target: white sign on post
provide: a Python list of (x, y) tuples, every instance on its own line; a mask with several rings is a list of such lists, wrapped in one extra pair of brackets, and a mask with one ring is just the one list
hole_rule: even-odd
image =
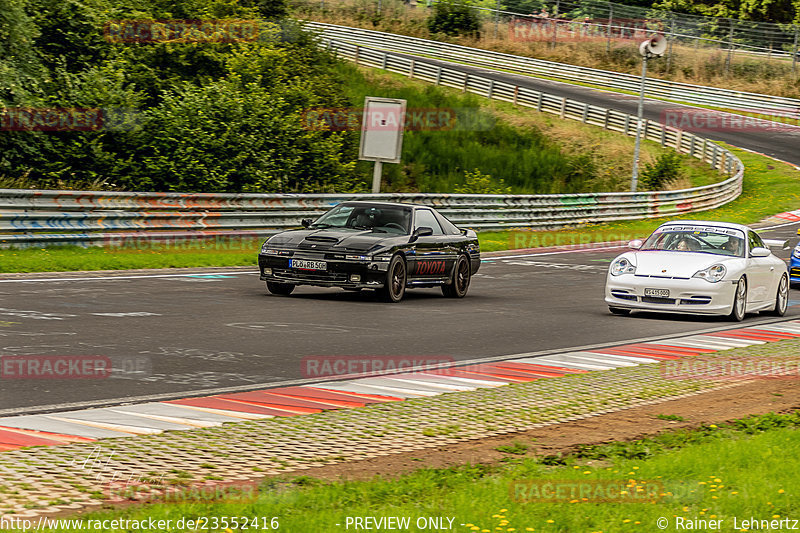
[(380, 184), (382, 168), (382, 163), (399, 163), (401, 159), (402, 144), (406, 107), (406, 100), (398, 99), (371, 97), (366, 97), (362, 119), (359, 159), (364, 160), (370, 160), (375, 162), (372, 191), (374, 193), (380, 192)]

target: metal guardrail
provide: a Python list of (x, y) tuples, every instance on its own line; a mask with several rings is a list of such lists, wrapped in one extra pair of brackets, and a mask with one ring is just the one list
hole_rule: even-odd
[[(306, 26), (319, 34), (323, 39), (347, 42), (368, 47), (479, 66), (512, 71), (572, 82), (578, 82), (612, 90), (639, 91), (641, 78), (635, 75), (577, 66), (442, 42), (383, 32), (316, 22), (306, 22)], [(646, 96), (696, 104), (769, 114), (782, 114), (788, 117), (800, 118), (800, 100), (776, 96), (674, 82), (650, 77), (647, 83)]]
[[(744, 168), (740, 160), (727, 150), (704, 138), (645, 120), (643, 127), (643, 137), (704, 161), (730, 177), (716, 184), (673, 191), (565, 194), (557, 195), (495, 195), (416, 193), (396, 194), (226, 194), (103, 192), (0, 189), (0, 247), (52, 244), (109, 245), (126, 246), (156, 241), (179, 242), (189, 239), (209, 239), (223, 237), (258, 238), (299, 225), (302, 218), (315, 217), (342, 201), (363, 199), (426, 204), (437, 208), (457, 225), (482, 230), (521, 228), (549, 229), (584, 224), (667, 216), (715, 208), (736, 198), (741, 192)], [(364, 65), (380, 68), (441, 85), (452, 87), (631, 135), (635, 134), (637, 119), (631, 115), (441, 67), (421, 60), (341, 42), (323, 40), (323, 44), (340, 56)]]

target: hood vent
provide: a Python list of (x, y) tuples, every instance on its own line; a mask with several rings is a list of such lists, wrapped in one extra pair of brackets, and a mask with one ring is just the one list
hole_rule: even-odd
[(306, 241), (318, 242), (329, 243), (338, 243), (339, 239), (334, 237), (330, 237), (314, 235), (310, 235), (305, 238)]

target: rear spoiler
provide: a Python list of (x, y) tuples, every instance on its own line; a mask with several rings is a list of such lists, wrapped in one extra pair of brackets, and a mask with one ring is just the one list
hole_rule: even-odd
[(791, 240), (783, 240), (767, 239), (763, 239), (764, 244), (769, 248), (778, 248), (784, 250), (791, 249)]

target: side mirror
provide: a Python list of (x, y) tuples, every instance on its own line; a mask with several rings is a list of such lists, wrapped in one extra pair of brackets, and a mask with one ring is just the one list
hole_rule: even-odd
[(301, 224), (304, 228), (307, 228), (312, 224), (313, 220), (309, 218), (305, 218), (307, 219), (302, 219)]
[(420, 237), (433, 235), (433, 229), (430, 227), (420, 227), (415, 229), (411, 237), (412, 242), (416, 240)]
[(639, 239), (635, 239), (637, 240), (633, 240), (628, 243), (628, 247), (632, 249), (640, 249), (643, 244), (643, 241)]
[(767, 257), (771, 255), (771, 251), (767, 248), (760, 247), (756, 247), (751, 250), (750, 256), (756, 258), (760, 258)]

